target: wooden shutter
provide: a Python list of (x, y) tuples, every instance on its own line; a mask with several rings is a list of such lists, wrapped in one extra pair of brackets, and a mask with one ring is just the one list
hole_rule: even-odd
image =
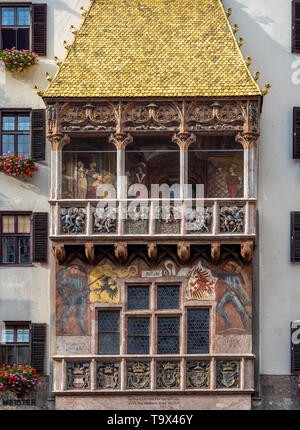
[(33, 216), (33, 262), (43, 263), (47, 262), (48, 246), (48, 213), (34, 213)]
[(33, 4), (32, 7), (32, 51), (36, 53), (41, 56), (47, 56), (47, 4)]
[(34, 367), (39, 374), (45, 374), (45, 360), (46, 338), (46, 324), (42, 323), (33, 323), (31, 326), (31, 366)]
[(31, 153), (32, 157), (36, 160), (45, 160), (46, 131), (46, 120), (45, 109), (39, 109), (37, 110), (32, 110), (31, 115)]

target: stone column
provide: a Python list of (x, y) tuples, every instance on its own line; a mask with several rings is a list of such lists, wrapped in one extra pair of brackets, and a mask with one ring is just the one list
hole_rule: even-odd
[(51, 142), (51, 178), (50, 199), (61, 199), (62, 183), (62, 150), (64, 146), (70, 142), (70, 138), (68, 135), (57, 134), (53, 135), (47, 136), (49, 141)]
[(256, 160), (256, 142), (258, 138), (258, 135), (253, 133), (243, 133), (236, 136), (236, 141), (242, 144), (244, 151), (244, 198), (255, 198), (257, 194), (257, 183)]

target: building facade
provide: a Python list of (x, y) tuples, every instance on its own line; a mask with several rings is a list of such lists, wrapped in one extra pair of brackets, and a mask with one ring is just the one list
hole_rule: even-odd
[[(292, 52), (292, 6), (297, 26), (297, 2), (273, 0), (247, 2), (240, 0), (153, 1), (79, 1), (54, 0), (34, 3), (1, 2), (1, 49), (9, 48), (14, 34), (18, 49), (38, 50), (40, 64), (21, 74), (1, 70), (1, 150), (4, 154), (13, 138), (15, 153), (19, 142), (28, 142), (27, 153), (38, 159), (39, 169), (27, 183), (1, 173), (1, 217), (0, 318), (2, 322), (1, 363), (23, 359), (21, 347), (28, 348), (28, 360), (43, 371), (42, 396), (27, 397), (36, 401), (35, 408), (77, 409), (111, 409), (112, 400), (115, 409), (205, 409), (298, 408), (297, 382), (290, 365), (291, 351), (290, 323), (298, 319), (296, 293), (297, 263), (290, 262), (290, 213), (299, 210), (295, 202), (297, 166), (292, 153), (292, 113), (297, 104), (297, 54)], [(25, 265), (20, 263), (20, 239), (31, 247)], [(1, 408), (19, 407), (6, 399)], [(272, 82), (271, 96), (265, 97), (269, 87), (265, 82)], [(45, 246), (45, 231), (49, 226), (49, 240)]]

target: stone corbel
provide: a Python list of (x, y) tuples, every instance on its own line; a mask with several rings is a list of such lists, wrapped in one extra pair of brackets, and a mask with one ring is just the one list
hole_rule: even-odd
[(245, 241), (245, 242), (241, 244), (241, 255), (245, 263), (247, 263), (247, 264), (251, 262), (253, 257), (253, 247), (254, 249), (253, 241)]
[(62, 149), (66, 144), (70, 143), (70, 139), (69, 135), (65, 134), (50, 134), (52, 135), (48, 135), (47, 138), (50, 141), (51, 145), (51, 150), (54, 151), (62, 150)]
[(174, 134), (172, 138), (172, 142), (176, 143), (180, 148), (181, 151), (187, 151), (190, 144), (196, 141), (196, 136), (192, 133), (177, 133), (179, 134)]
[(114, 246), (115, 257), (117, 258), (119, 265), (123, 265), (126, 263), (128, 256), (128, 254), (127, 243), (120, 242), (116, 242)]
[(63, 242), (53, 242), (52, 245), (52, 252), (55, 258), (56, 262), (60, 265), (62, 265), (66, 259), (66, 253), (65, 249), (64, 244)]
[(259, 137), (258, 134), (254, 133), (240, 133), (236, 136), (235, 140), (242, 145), (244, 149), (248, 149), (255, 145), (258, 138)]
[(186, 242), (179, 242), (177, 246), (177, 252), (179, 259), (182, 264), (186, 264), (189, 262), (190, 258), (190, 244)]
[(156, 261), (157, 259), (157, 246), (155, 242), (149, 242), (147, 246), (147, 248), (148, 256), (151, 261)]
[(220, 259), (220, 243), (215, 242), (217, 243), (211, 243), (211, 256), (213, 263), (218, 263)]
[(88, 242), (86, 243), (85, 244), (85, 255), (90, 265), (94, 265), (95, 259), (95, 253), (94, 244), (92, 242)]
[(133, 142), (133, 139), (131, 135), (129, 134), (119, 133), (115, 133), (117, 134), (111, 134), (109, 138), (109, 142), (114, 144), (117, 150), (125, 149), (127, 145)]

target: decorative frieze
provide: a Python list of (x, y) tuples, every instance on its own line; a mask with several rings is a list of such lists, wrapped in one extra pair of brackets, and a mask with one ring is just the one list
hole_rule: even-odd
[(62, 234), (84, 234), (86, 230), (86, 209), (81, 207), (64, 207), (60, 209), (61, 229)]
[(157, 361), (157, 388), (162, 389), (180, 389), (180, 363), (177, 361)]
[(169, 207), (157, 207), (156, 210), (157, 217), (156, 222), (156, 233), (161, 234), (180, 234), (180, 217), (178, 213), (179, 208), (172, 206)]
[(216, 376), (217, 388), (240, 388), (240, 361), (233, 361), (217, 360), (216, 365)]
[(120, 362), (97, 362), (97, 389), (120, 389)]
[(207, 361), (187, 361), (186, 366), (186, 388), (195, 388), (202, 389), (209, 388), (210, 384), (210, 361), (206, 360)]
[(188, 234), (196, 234), (207, 233), (207, 234), (211, 233), (212, 221), (213, 215), (213, 208), (210, 206), (206, 206), (202, 210), (198, 210), (194, 209), (187, 215), (186, 228)]
[(93, 233), (102, 234), (116, 233), (117, 231), (117, 212), (116, 208), (111, 207), (107, 207), (100, 211), (96, 209), (98, 208), (93, 208)]
[(90, 363), (80, 363), (71, 362), (67, 363), (67, 388), (70, 389), (77, 389), (75, 390), (88, 389), (90, 386)]
[(241, 206), (221, 206), (220, 209), (220, 231), (223, 233), (240, 233), (244, 232), (244, 208)]
[(136, 362), (127, 362), (127, 389), (145, 389), (150, 388), (150, 361), (138, 361)]

